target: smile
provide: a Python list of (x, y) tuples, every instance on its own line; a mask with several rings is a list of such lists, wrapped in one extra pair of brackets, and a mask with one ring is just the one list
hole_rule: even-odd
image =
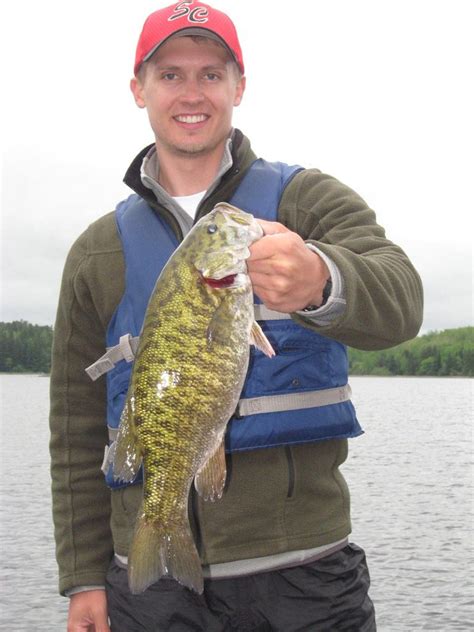
[(203, 114), (196, 114), (194, 115), (179, 115), (175, 117), (175, 121), (176, 120), (181, 123), (192, 124), (200, 123), (205, 121), (209, 117)]

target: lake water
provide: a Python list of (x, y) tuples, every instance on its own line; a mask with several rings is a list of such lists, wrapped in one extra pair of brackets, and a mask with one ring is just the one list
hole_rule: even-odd
[[(351, 442), (350, 456), (343, 470), (352, 492), (353, 540), (366, 550), (372, 578), (371, 594), (376, 606), (379, 632), (393, 632), (474, 630), (472, 453), (473, 443), (473, 380), (433, 378), (372, 378), (352, 377), (353, 396), (365, 434)], [(49, 379), (45, 377), (2, 375), (0, 379), (2, 410), (0, 463), (1, 467), (0, 542), (2, 559), (0, 582), (0, 629), (11, 632), (53, 632), (66, 630), (67, 599), (58, 596), (51, 515), (48, 443), (48, 397)]]

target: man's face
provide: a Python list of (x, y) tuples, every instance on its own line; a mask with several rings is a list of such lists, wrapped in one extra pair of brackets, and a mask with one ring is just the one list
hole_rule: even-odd
[(137, 105), (146, 108), (155, 137), (158, 151), (170, 153), (175, 155), (198, 156), (215, 152), (222, 152), (231, 127), (233, 107), (240, 104), (245, 86), (245, 78), (239, 78), (226, 50), (214, 41), (201, 38), (197, 41), (189, 37), (174, 37), (161, 46), (151, 59), (139, 78), (132, 79), (131, 86)]

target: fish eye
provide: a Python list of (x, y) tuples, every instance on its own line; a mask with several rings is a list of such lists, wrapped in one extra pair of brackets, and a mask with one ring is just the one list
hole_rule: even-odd
[(207, 231), (209, 234), (213, 234), (217, 232), (218, 228), (216, 224), (210, 224), (207, 229)]

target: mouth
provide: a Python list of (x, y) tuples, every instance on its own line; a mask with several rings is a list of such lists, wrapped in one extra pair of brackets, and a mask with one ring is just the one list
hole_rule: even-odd
[(202, 276), (202, 279), (206, 284), (215, 289), (221, 289), (230, 287), (234, 284), (237, 274), (232, 274), (227, 276), (220, 279), (215, 279), (207, 277)]
[(175, 121), (181, 124), (189, 126), (190, 125), (198, 125), (206, 122), (210, 117), (207, 115), (199, 113), (200, 114), (186, 114), (178, 115), (174, 117)]

